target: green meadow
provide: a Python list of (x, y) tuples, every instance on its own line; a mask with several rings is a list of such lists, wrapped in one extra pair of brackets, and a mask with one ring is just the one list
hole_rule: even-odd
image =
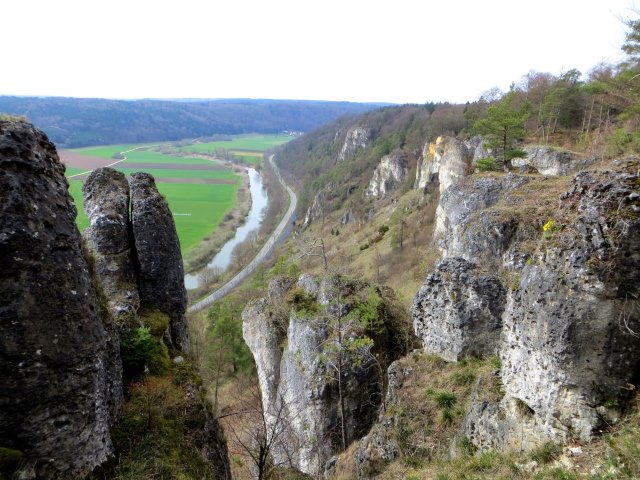
[(249, 151), (262, 152), (285, 143), (293, 139), (293, 137), (286, 135), (242, 135), (233, 137), (231, 141), (220, 141), (201, 143), (176, 148), (178, 150), (186, 152), (203, 153), (207, 153), (220, 148), (230, 151)]
[[(213, 164), (210, 160), (164, 155), (158, 152), (134, 150), (126, 154), (127, 160), (113, 167), (128, 175), (138, 171), (146, 171), (155, 177), (159, 192), (166, 198), (174, 217), (183, 255), (196, 245), (206, 236), (215, 230), (226, 213), (234, 206), (237, 190), (241, 183), (241, 177), (227, 169), (213, 170), (203, 170), (181, 169), (180, 165), (198, 165), (209, 166)], [(78, 209), (77, 224), (81, 231), (89, 226), (89, 221), (82, 208), (82, 189), (83, 181), (71, 178), (69, 191)], [(74, 150), (78, 154), (103, 158), (110, 158), (116, 153), (135, 148), (137, 145), (115, 145), (111, 146), (86, 148)], [(176, 168), (127, 168), (127, 163), (172, 164)], [(199, 184), (189, 183), (189, 179), (218, 179), (234, 182), (226, 184)], [(87, 171), (87, 169), (72, 167), (66, 169), (66, 177)], [(185, 183), (165, 183), (162, 178), (185, 179)]]
[(223, 149), (241, 159), (248, 164), (258, 166), (262, 163), (263, 157), (263, 152), (287, 142), (294, 138), (287, 135), (255, 135), (242, 135), (233, 137), (232, 140), (197, 143), (180, 147), (173, 147), (178, 151), (186, 153), (213, 154), (217, 149)]

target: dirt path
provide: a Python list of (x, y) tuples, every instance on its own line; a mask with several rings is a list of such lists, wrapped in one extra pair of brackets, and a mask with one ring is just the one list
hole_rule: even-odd
[(275, 246), (278, 242), (286, 237), (287, 229), (291, 221), (297, 207), (297, 197), (293, 190), (285, 183), (279, 172), (278, 168), (273, 159), (275, 155), (271, 155), (268, 160), (276, 173), (281, 184), (286, 190), (289, 196), (290, 200), (289, 208), (276, 228), (262, 248), (248, 265), (244, 267), (241, 271), (228, 282), (217, 290), (211, 293), (206, 297), (188, 308), (189, 313), (196, 312), (209, 306), (227, 295), (251, 275), (259, 264), (268, 258), (271, 254)]
[(75, 167), (91, 168), (92, 169), (66, 177), (68, 179), (90, 174), (95, 168), (108, 167), (118, 164), (127, 160), (126, 153), (143, 148), (154, 147), (158, 145), (143, 145), (145, 146), (136, 147), (119, 153), (124, 158), (114, 161), (112, 157), (107, 159), (96, 157), (90, 157), (66, 150), (61, 150), (59, 154), (63, 163), (68, 166)]

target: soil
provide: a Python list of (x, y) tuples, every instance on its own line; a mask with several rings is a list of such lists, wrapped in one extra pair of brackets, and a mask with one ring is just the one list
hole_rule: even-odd
[(119, 160), (112, 158), (101, 158), (82, 155), (69, 150), (59, 150), (58, 154), (63, 164), (69, 167), (86, 168), (87, 170), (91, 170), (109, 165)]

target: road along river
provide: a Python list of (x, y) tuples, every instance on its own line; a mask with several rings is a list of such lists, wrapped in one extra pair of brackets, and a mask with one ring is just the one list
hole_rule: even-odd
[(277, 243), (285, 238), (290, 231), (290, 227), (297, 205), (297, 197), (293, 190), (286, 184), (281, 176), (277, 166), (274, 161), (274, 155), (271, 155), (268, 159), (281, 184), (288, 194), (290, 200), (288, 209), (284, 216), (274, 231), (261, 249), (249, 264), (245, 267), (228, 282), (217, 290), (212, 292), (204, 298), (188, 308), (188, 312), (195, 312), (207, 307), (225, 296), (244, 281), (253, 273), (257, 266), (269, 257)]

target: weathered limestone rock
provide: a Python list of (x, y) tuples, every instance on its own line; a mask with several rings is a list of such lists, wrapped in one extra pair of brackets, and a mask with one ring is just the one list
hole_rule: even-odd
[(466, 185), (454, 184), (441, 193), (440, 199), (436, 212), (436, 223), (434, 234), (443, 256), (459, 256), (471, 261), (477, 261), (479, 254), (484, 258), (500, 260), (500, 255), (504, 252), (503, 248), (508, 243), (514, 227), (508, 224), (502, 225), (492, 220), (490, 213), (485, 216), (483, 221), (478, 222), (476, 213), (487, 209), (496, 204), (509, 192), (521, 188), (529, 182), (528, 177), (509, 174), (505, 176), (481, 177)]
[(129, 185), (124, 174), (110, 168), (101, 168), (93, 171), (87, 179), (83, 187), (83, 201), (85, 211), (91, 223), (83, 233), (85, 247), (92, 261), (93, 272), (100, 292), (107, 304), (107, 309), (116, 323), (121, 326), (131, 322), (137, 313), (140, 304), (134, 260), (133, 243), (131, 236), (129, 217)]
[[(413, 313), (416, 330), (422, 335), (425, 348), (453, 361), (461, 344), (476, 341), (477, 333), (459, 328), (462, 308), (456, 308), (456, 302), (477, 304), (480, 298), (492, 297), (496, 322), (501, 316), (502, 330), (495, 346), (502, 362), (500, 375), (505, 394), (501, 400), (474, 399), (462, 433), (481, 449), (531, 448), (545, 441), (563, 441), (573, 437), (587, 442), (601, 425), (610, 405), (623, 402), (630, 384), (637, 378), (640, 342), (634, 332), (640, 331), (638, 299), (640, 292), (640, 200), (637, 158), (615, 162), (615, 170), (606, 172), (583, 172), (576, 176), (567, 192), (555, 202), (547, 202), (551, 209), (547, 214), (530, 210), (534, 215), (523, 214), (510, 201), (538, 195), (544, 183), (533, 184), (531, 177), (508, 175), (489, 176), (451, 186), (442, 194), (439, 207), (440, 243), (445, 259), (427, 281), (416, 299)], [(486, 271), (496, 272), (494, 288), (479, 294), (481, 276), (464, 261), (446, 256), (457, 255), (477, 264)], [(429, 331), (424, 322), (425, 317), (438, 328)], [(459, 272), (453, 265), (466, 266)], [(483, 318), (475, 312), (469, 317)]]
[(457, 182), (462, 178), (470, 173), (473, 155), (462, 141), (455, 138), (442, 136), (437, 138), (436, 143), (428, 143), (424, 146), (421, 160), (418, 166), (416, 174), (415, 188), (421, 189), (426, 187), (429, 183), (439, 183), (441, 194), (453, 184)]
[(322, 189), (317, 192), (310, 207), (307, 210), (303, 223), (303, 227), (307, 227), (311, 224), (313, 220), (320, 218), (324, 218), (325, 200), (326, 192), (332, 188), (332, 184), (329, 184)]
[(566, 438), (571, 435), (587, 441), (602, 421), (597, 409), (607, 401), (620, 399), (637, 371), (640, 342), (632, 333), (640, 330), (640, 318), (637, 301), (640, 290), (640, 221), (634, 211), (634, 194), (639, 188), (637, 171), (632, 174), (625, 173), (596, 175), (582, 172), (574, 179), (571, 191), (564, 196), (564, 201), (576, 205), (577, 217), (574, 222), (575, 235), (564, 235), (560, 246), (548, 248), (538, 261), (522, 268), (520, 287), (509, 296), (505, 312), (501, 354), (503, 365), (502, 376), (507, 394), (523, 401), (543, 420), (547, 435), (552, 438)]
[(139, 289), (142, 315), (158, 311), (170, 317), (168, 339), (173, 347), (180, 350), (187, 350), (189, 345), (187, 325), (185, 317), (187, 298), (184, 283), (184, 274), (179, 242), (172, 215), (165, 200), (158, 191), (153, 177), (146, 173), (134, 173), (130, 178), (131, 200), (131, 213), (133, 233), (139, 268)]
[(435, 272), (430, 274), (414, 299), (411, 311), (416, 334), (421, 338), (426, 352), (438, 355), (448, 361), (456, 361), (466, 356), (483, 357), (496, 354), (502, 325), (501, 316), (504, 310), (506, 291), (497, 279), (490, 275), (481, 273), (477, 266), (461, 258), (449, 257), (438, 264)]
[(339, 163), (351, 158), (360, 150), (366, 147), (371, 142), (371, 130), (367, 128), (357, 126), (359, 127), (353, 127), (348, 130), (346, 134), (345, 140), (337, 158), (337, 162)]
[(383, 157), (374, 172), (371, 180), (365, 194), (374, 197), (383, 197), (399, 186), (406, 178), (408, 174), (408, 168), (406, 155), (401, 151), (397, 151)]
[(115, 401), (108, 398), (107, 383), (115, 381), (105, 358), (107, 335), (100, 319), (87, 265), (82, 255), (80, 237), (75, 222), (75, 210), (68, 192), (68, 185), (54, 146), (42, 132), (25, 122), (0, 120), (0, 277), (0, 372), (0, 445), (24, 452), (28, 462), (27, 469), (32, 469), (39, 478), (79, 478), (105, 461), (113, 450), (108, 428), (112, 418), (108, 409)]
[(539, 174), (550, 176), (567, 175), (578, 171), (596, 162), (597, 157), (585, 157), (573, 152), (565, 150), (543, 146), (527, 146), (522, 149), (527, 153), (527, 158), (516, 158), (512, 159), (511, 163), (513, 167), (518, 168), (530, 167), (535, 169)]
[(476, 165), (477, 161), (481, 159), (493, 156), (492, 150), (487, 148), (483, 139), (480, 136), (476, 136), (464, 142), (466, 147), (472, 156), (472, 164)]
[[(285, 295), (282, 288), (287, 283), (276, 278), (277, 285), (269, 285), (270, 301), (259, 300), (248, 305), (243, 314), (243, 335), (256, 360), (264, 408), (271, 426), (278, 425), (280, 435), (275, 453), (275, 462), (286, 463), (303, 472), (314, 475), (324, 472), (327, 461), (336, 453), (342, 450), (341, 393), (344, 406), (344, 436), (347, 444), (365, 434), (375, 418), (381, 399), (379, 371), (371, 349), (376, 347), (364, 341), (358, 348), (357, 360), (351, 359), (340, 364), (335, 353), (365, 334), (364, 327), (353, 312), (355, 290), (363, 287), (337, 278), (317, 279), (310, 275), (302, 275), (294, 288), (294, 299), (285, 315), (280, 314)], [(383, 326), (375, 338), (375, 345), (384, 345), (385, 341), (397, 341), (398, 336)], [(341, 371), (341, 383), (337, 379), (337, 370)], [(296, 300), (306, 307), (299, 309)]]

